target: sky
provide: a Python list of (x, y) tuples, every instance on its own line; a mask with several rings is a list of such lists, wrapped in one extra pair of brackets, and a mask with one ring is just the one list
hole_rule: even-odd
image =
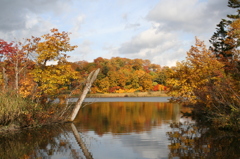
[(71, 33), (70, 36), (72, 45), (78, 45), (78, 48), (67, 54), (70, 56), (69, 61), (73, 62), (85, 60), (90, 62), (99, 57), (109, 59), (113, 57), (120, 57), (133, 59), (140, 58), (145, 60), (147, 59), (156, 64), (163, 66), (174, 66), (177, 61), (181, 61), (185, 59), (186, 53), (195, 42), (195, 37), (205, 41), (208, 46), (208, 41), (216, 30), (216, 25), (228, 14), (234, 14), (235, 10), (231, 8), (227, 7), (227, 0), (0, 0), (0, 39), (10, 42), (13, 41), (21, 41), (32, 36), (39, 36), (50, 33), (50, 29), (54, 28)]

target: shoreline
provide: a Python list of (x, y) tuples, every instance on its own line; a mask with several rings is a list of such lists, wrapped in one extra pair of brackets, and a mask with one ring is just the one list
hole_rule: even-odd
[(90, 98), (115, 98), (120, 97), (118, 98), (127, 97), (170, 97), (165, 93), (167, 92), (162, 92), (158, 91), (156, 92), (142, 92), (126, 93), (106, 93), (100, 94), (102, 93), (94, 94), (87, 94), (87, 96), (85, 97)]
[[(165, 92), (161, 92), (160, 91), (156, 92), (143, 92), (125, 93), (116, 93), (94, 94), (89, 94), (85, 97), (88, 98), (125, 98), (127, 99), (129, 97), (169, 97)], [(5, 126), (0, 125), (0, 135), (2, 135), (12, 133), (16, 133), (21, 131), (21, 130), (30, 128), (39, 127), (39, 125), (26, 127), (25, 128), (21, 128), (20, 126), (13, 124), (9, 124), (11, 125)], [(47, 125), (52, 124), (54, 123), (49, 123), (45, 125)], [(142, 101), (137, 101), (140, 102), (144, 102)], [(164, 101), (162, 102), (166, 102), (168, 101)], [(64, 122), (60, 122), (58, 123), (62, 123)], [(44, 125), (40, 125), (43, 126), (45, 126)], [(159, 102), (161, 102), (160, 100)]]

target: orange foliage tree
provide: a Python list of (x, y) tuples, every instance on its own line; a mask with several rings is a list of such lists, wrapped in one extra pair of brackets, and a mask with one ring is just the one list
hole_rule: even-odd
[[(35, 61), (35, 65), (33, 70), (29, 73), (34, 82), (36, 82), (37, 86), (36, 92), (36, 96), (41, 98), (45, 98), (50, 96), (55, 97), (64, 90), (68, 89), (68, 85), (70, 85), (72, 79), (77, 79), (77, 72), (72, 69), (71, 65), (68, 64), (67, 60), (68, 56), (67, 56), (66, 52), (72, 51), (78, 46), (71, 46), (69, 42), (70, 42), (69, 33), (65, 32), (59, 32), (58, 29), (52, 29), (50, 34), (44, 34), (41, 38), (37, 37), (33, 37), (30, 39), (28, 39), (28, 43), (24, 46), (26, 50), (35, 56), (33, 60)], [(53, 61), (57, 61), (57, 64), (55, 66), (47, 63)]]
[(240, 102), (239, 81), (236, 81), (232, 75), (233, 74), (226, 73), (224, 65), (211, 51), (207, 49), (203, 42), (197, 39), (196, 40), (196, 46), (192, 46), (190, 50), (187, 55), (186, 61), (179, 62), (174, 70), (172, 70), (170, 78), (167, 81), (169, 89), (170, 87), (169, 95), (173, 96), (172, 100), (189, 105), (194, 105), (194, 111), (201, 114), (204, 113), (206, 118), (210, 121), (214, 122), (220, 127), (230, 127), (235, 129), (239, 129), (239, 122)]
[[(136, 59), (131, 59), (116, 57), (109, 59), (105, 59), (100, 57), (95, 59), (94, 58), (94, 63), (87, 63), (83, 61), (75, 62), (80, 65), (77, 70), (83, 74), (91, 72), (92, 69), (100, 68), (101, 70), (96, 81), (93, 85), (93, 88), (91, 89), (92, 93), (120, 93), (129, 92), (142, 91), (155, 90), (153, 83), (155, 82), (159, 84), (165, 85), (165, 79), (166, 81), (165, 75), (163, 78), (163, 74), (166, 75), (166, 71), (161, 69), (160, 65), (155, 64), (151, 64), (150, 60)], [(156, 90), (157, 91), (160, 89)]]

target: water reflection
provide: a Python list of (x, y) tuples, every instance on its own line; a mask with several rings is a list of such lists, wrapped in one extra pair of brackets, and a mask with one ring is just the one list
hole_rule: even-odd
[(92, 155), (89, 151), (88, 148), (83, 139), (87, 139), (79, 133), (76, 129), (75, 125), (69, 123), (63, 125), (47, 126), (33, 130), (23, 130), (15, 134), (10, 134), (6, 135), (6, 134), (0, 137), (0, 159), (42, 159), (49, 158), (53, 159), (66, 158), (82, 159), (81, 158), (93, 159)]
[(99, 135), (110, 132), (115, 134), (120, 133), (140, 132), (151, 131), (152, 127), (159, 126), (170, 121), (178, 121), (180, 117), (180, 107), (175, 104), (168, 103), (148, 102), (104, 102), (102, 103), (95, 103), (90, 106), (92, 107), (84, 107), (79, 113), (74, 123), (79, 127), (84, 128), (88, 130), (91, 129), (95, 131)]
[(169, 123), (173, 121), (179, 121), (182, 108), (176, 104), (152, 102), (115, 102), (111, 103), (108, 102), (104, 103), (95, 103), (89, 107), (88, 106), (82, 109), (74, 123), (82, 132), (89, 132), (90, 130), (95, 133), (93, 136), (104, 145), (98, 146), (93, 144), (90, 151), (98, 158), (114, 158), (118, 159), (125, 158), (137, 158), (141, 159), (150, 158), (165, 158), (169, 155), (168, 140), (166, 135), (166, 131), (169, 130)]
[(240, 134), (235, 132), (220, 131), (211, 126), (211, 127), (204, 126), (200, 126), (195, 123), (191, 123), (187, 122), (181, 123), (182, 122), (171, 124), (172, 131), (167, 132), (170, 141), (169, 150), (170, 148), (169, 158), (177, 157), (182, 158), (203, 158), (210, 159), (215, 158), (224, 159), (228, 158), (229, 159), (236, 159), (240, 157), (240, 144), (239, 142), (240, 138)]
[(170, 123), (182, 121), (180, 111), (187, 111), (190, 109), (169, 103), (149, 102), (102, 102), (89, 105), (81, 109), (74, 124), (70, 124), (58, 125), (31, 130), (25, 130), (16, 134), (0, 136), (0, 159), (6, 159), (19, 158), (23, 159), (34, 158), (49, 158), (54, 159), (85, 158), (90, 159), (94, 158), (101, 159), (108, 159), (136, 158), (140, 159), (171, 158), (227, 158), (236, 158), (240, 157), (239, 142), (240, 136), (238, 135), (215, 130), (208, 127), (201, 127), (197, 126), (193, 123), (171, 124)]
[(58, 125), (54, 127), (46, 127), (33, 130), (25, 130), (19, 133), (0, 137), (0, 159), (19, 158), (90, 158), (120, 158), (161, 158), (168, 155), (169, 151), (167, 147), (168, 143), (166, 134), (166, 130), (169, 130), (168, 122), (179, 120), (181, 107), (169, 103), (123, 102), (116, 102), (112, 103), (106, 102), (101, 103), (94, 103), (83, 108), (78, 115), (77, 120), (74, 122), (76, 126), (70, 124)]
[(67, 149), (71, 148), (71, 145), (67, 142), (65, 137), (63, 137), (66, 131), (67, 130), (65, 125), (60, 125), (62, 126), (54, 126), (54, 129), (50, 129), (47, 127), (39, 129), (31, 130), (24, 130), (15, 134), (10, 134), (1, 136), (0, 139), (0, 153), (1, 159), (33, 158), (46, 157), (50, 156), (54, 153), (61, 153), (65, 151)]
[(71, 123), (71, 127), (76, 140), (78, 143), (78, 144), (83, 152), (85, 157), (88, 159), (93, 159), (92, 155), (89, 151), (82, 138), (77, 130), (77, 129), (73, 123)]

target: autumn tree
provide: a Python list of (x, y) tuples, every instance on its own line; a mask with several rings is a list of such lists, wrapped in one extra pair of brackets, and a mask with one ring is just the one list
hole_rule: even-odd
[(7, 87), (9, 79), (7, 74), (6, 71), (6, 65), (5, 60), (9, 59), (7, 58), (9, 57), (16, 52), (17, 48), (12, 44), (14, 43), (9, 43), (1, 39), (0, 42), (0, 55), (1, 67), (2, 71), (1, 76), (1, 83), (4, 87), (5, 88)]
[(166, 85), (166, 81), (168, 77), (168, 73), (170, 69), (170, 68), (166, 66), (162, 68), (160, 72), (159, 70), (154, 77), (153, 81), (159, 83), (157, 84)]
[[(95, 92), (108, 93), (106, 92), (113, 93), (143, 91), (153, 90), (153, 81), (157, 84), (165, 84), (166, 77), (165, 76), (161, 78), (160, 76), (165, 73), (158, 64), (152, 64), (149, 60), (137, 59), (132, 59), (117, 57), (113, 57), (110, 59), (106, 59), (101, 57), (97, 57), (92, 63), (87, 63), (83, 61), (77, 62), (75, 63), (79, 64), (78, 71), (82, 74), (88, 74), (92, 69), (101, 68), (100, 72), (96, 81), (93, 85), (92, 92), (97, 93)], [(158, 89), (154, 89), (155, 91), (160, 90)]]
[[(6, 86), (8, 85), (11, 89), (14, 88), (18, 93), (19, 88), (20, 80), (24, 78), (25, 76), (26, 69), (30, 69), (30, 66), (32, 66), (32, 62), (30, 61), (28, 55), (30, 55), (26, 53), (23, 47), (23, 43), (19, 42), (13, 42), (9, 43), (3, 40), (0, 40), (0, 44), (1, 66), (3, 70), (4, 88), (8, 87)], [(22, 75), (20, 78), (20, 73), (22, 73)]]
[[(28, 39), (28, 43), (23, 47), (34, 56), (35, 66), (34, 70), (30, 73), (33, 79), (37, 84), (37, 96), (43, 99), (49, 96), (55, 97), (58, 94), (64, 90), (66, 90), (68, 85), (71, 83), (71, 79), (77, 79), (77, 73), (67, 62), (68, 57), (66, 53), (74, 50), (77, 46), (70, 45), (69, 33), (65, 32), (59, 32), (58, 29), (51, 29), (51, 33), (43, 35), (42, 37), (33, 37), (30, 39)], [(53, 65), (48, 62), (57, 61), (57, 65)]]
[(172, 100), (179, 102), (184, 104), (193, 106), (193, 110), (195, 114), (199, 114), (198, 117), (203, 118), (222, 128), (230, 128), (234, 130), (239, 130), (239, 122), (240, 102), (239, 81), (230, 73), (226, 73), (225, 68), (225, 64), (219, 60), (211, 51), (207, 49), (203, 42), (196, 39), (196, 46), (192, 46), (185, 61), (178, 63), (175, 69), (172, 70), (170, 78), (167, 80), (170, 90), (169, 95), (173, 96)]
[[(196, 43), (194, 47), (193, 45), (187, 54), (186, 61), (178, 62), (174, 71), (172, 68), (169, 79), (167, 80), (168, 86), (170, 90), (169, 94), (174, 97), (173, 100), (183, 102), (187, 102), (193, 104), (200, 102), (207, 104), (208, 101), (205, 101), (197, 97), (196, 93), (200, 91), (207, 91), (207, 85), (214, 82), (219, 79), (218, 72), (223, 72), (223, 64), (217, 60), (216, 56), (212, 54), (211, 50), (208, 50), (202, 41), (196, 39)], [(207, 99), (207, 93), (206, 96)]]
[(147, 73), (142, 70), (138, 70), (134, 72), (136, 73), (135, 74), (137, 78), (138, 76), (139, 86), (141, 86), (143, 91), (146, 91), (151, 89), (152, 85), (152, 77), (151, 75)]
[(97, 79), (96, 82), (98, 87), (98, 91), (100, 92), (104, 92), (102, 93), (107, 92), (108, 92), (110, 84), (109, 81), (108, 77), (106, 77), (100, 80)]
[[(194, 114), (202, 120), (203, 118), (218, 126), (219, 128), (230, 129), (238, 131), (240, 130), (239, 126), (240, 122), (239, 116), (240, 112), (240, 82), (239, 84), (240, 76), (240, 60), (239, 56), (240, 36), (240, 28), (239, 9), (237, 11), (237, 15), (228, 15), (229, 20), (222, 20), (218, 26), (217, 30), (214, 34), (210, 41), (213, 46), (207, 49), (203, 42), (197, 39), (196, 40), (196, 45), (191, 47), (191, 49), (187, 53), (187, 57), (185, 61), (179, 62), (175, 68), (171, 70), (169, 79), (167, 81), (170, 90), (169, 94), (173, 96), (172, 100), (192, 106)], [(238, 0), (229, 0), (229, 7), (233, 8), (240, 8), (240, 3)]]

